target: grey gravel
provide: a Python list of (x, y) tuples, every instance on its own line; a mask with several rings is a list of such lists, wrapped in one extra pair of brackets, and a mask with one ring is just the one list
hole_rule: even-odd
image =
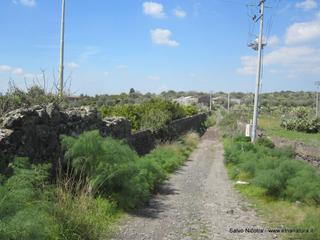
[(245, 202), (233, 188), (233, 184), (228, 178), (223, 161), (223, 146), (218, 136), (218, 132), (216, 128), (210, 128), (201, 139), (200, 144), (183, 167), (174, 174), (171, 177), (161, 188), (158, 194), (151, 199), (148, 205), (128, 215), (121, 223), (117, 234), (111, 239), (150, 240), (171, 240), (175, 239), (190, 240), (196, 240), (214, 239), (218, 240), (231, 239), (270, 239), (274, 238), (266, 233), (231, 233), (230, 228), (242, 230), (248, 229), (264, 229), (262, 223), (257, 217), (254, 210)]

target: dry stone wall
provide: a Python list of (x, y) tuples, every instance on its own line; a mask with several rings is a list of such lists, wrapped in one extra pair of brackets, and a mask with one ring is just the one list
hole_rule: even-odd
[(141, 155), (148, 153), (155, 147), (155, 142), (159, 140), (163, 141), (173, 139), (189, 130), (202, 131), (203, 123), (206, 118), (206, 114), (201, 114), (175, 121), (169, 125), (155, 133), (148, 130), (135, 133), (131, 133), (131, 124), (126, 118), (111, 118), (101, 119), (96, 109), (88, 107), (75, 108), (62, 111), (54, 104), (50, 104), (46, 107), (36, 106), (28, 108), (22, 108), (8, 113), (0, 118), (0, 173), (5, 171), (8, 165), (14, 156), (18, 156), (29, 157), (33, 163), (51, 162), (54, 167), (61, 155), (60, 139), (61, 135), (77, 136), (85, 131), (95, 130), (99, 130), (100, 134), (105, 137), (109, 136), (119, 139), (124, 139)]

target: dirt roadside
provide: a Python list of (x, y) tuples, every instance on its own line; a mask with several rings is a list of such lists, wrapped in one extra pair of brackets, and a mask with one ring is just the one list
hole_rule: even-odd
[(200, 239), (215, 239), (219, 240), (226, 239), (272, 239), (273, 237), (265, 233), (249, 233), (244, 230), (255, 231), (259, 229), (263, 229), (263, 224), (258, 218), (255, 213), (233, 188), (232, 183), (228, 178), (223, 161), (223, 146), (218, 136), (218, 132), (216, 128), (210, 128), (201, 139), (200, 144), (183, 167), (173, 175), (162, 187), (159, 193), (150, 201), (149, 205), (134, 212), (124, 219), (120, 225), (118, 232), (112, 239), (149, 240), (173, 240), (181, 239), (185, 240)]

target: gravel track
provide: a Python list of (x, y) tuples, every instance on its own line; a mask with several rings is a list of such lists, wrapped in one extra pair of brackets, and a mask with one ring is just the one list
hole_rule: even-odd
[(273, 239), (270, 235), (258, 233), (231, 233), (229, 228), (238, 229), (261, 229), (263, 225), (257, 217), (255, 213), (233, 188), (232, 183), (228, 178), (223, 161), (223, 146), (218, 136), (218, 132), (216, 128), (210, 128), (201, 139), (200, 144), (183, 167), (173, 175), (161, 188), (160, 192), (152, 198), (147, 206), (134, 212), (129, 214), (121, 223), (117, 234), (111, 239), (146, 240), (172, 240), (181, 239), (185, 240), (202, 239), (215, 239), (219, 240), (228, 239)]

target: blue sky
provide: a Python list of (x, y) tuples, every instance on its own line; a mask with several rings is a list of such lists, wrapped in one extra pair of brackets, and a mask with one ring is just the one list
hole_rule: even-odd
[[(257, 4), (258, 0), (156, 0), (152, 1), (132, 0), (66, 0), (65, 69), (65, 77), (71, 76), (71, 94), (97, 94), (126, 92), (132, 87), (143, 92), (160, 92), (164, 90), (231, 91), (254, 91), (255, 81), (256, 52), (246, 46), (258, 31), (258, 23), (251, 32), (252, 25), (248, 15), (258, 14), (257, 7), (246, 6), (246, 4)], [(266, 9), (266, 21), (265, 30), (268, 35), (268, 44), (264, 53), (264, 69), (262, 91), (297, 90), (314, 90), (314, 81), (320, 80), (320, 3), (316, 0), (279, 0), (267, 0), (266, 4), (271, 7)], [(48, 82), (52, 83), (54, 76), (58, 76), (61, 0), (1, 0), (0, 5), (0, 25), (1, 29), (0, 48), (0, 92), (6, 92), (9, 79), (13, 79), (18, 86), (30, 85), (39, 74), (41, 69), (45, 70)]]

